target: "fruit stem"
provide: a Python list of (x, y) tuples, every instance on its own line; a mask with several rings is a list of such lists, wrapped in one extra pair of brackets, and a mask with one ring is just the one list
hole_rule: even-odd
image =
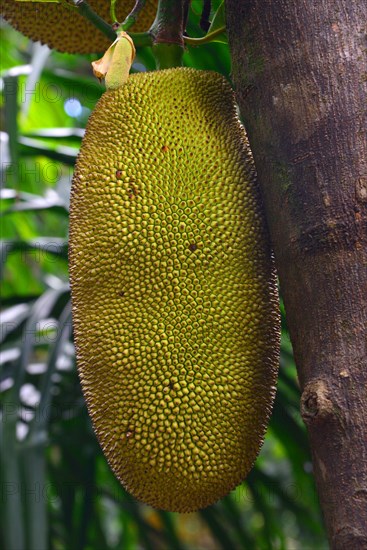
[(75, 5), (78, 9), (80, 14), (86, 18), (97, 28), (106, 36), (113, 41), (116, 39), (116, 34), (112, 27), (108, 24), (95, 12), (92, 9), (89, 5), (85, 0), (74, 0)]
[(187, 12), (187, 0), (159, 0), (156, 17), (149, 31), (153, 36), (153, 54), (156, 59), (157, 68), (161, 69), (178, 66), (182, 66), (182, 59), (184, 51), (184, 44), (183, 35), (185, 24), (185, 19)]
[(177, 44), (159, 43), (153, 45), (152, 52), (156, 62), (156, 66), (157, 70), (161, 70), (178, 66), (182, 66), (183, 48)]

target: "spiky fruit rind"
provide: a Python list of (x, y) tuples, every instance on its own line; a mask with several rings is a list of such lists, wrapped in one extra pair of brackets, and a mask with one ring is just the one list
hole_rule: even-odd
[[(1, 15), (17, 30), (34, 41), (40, 41), (48, 46), (61, 52), (86, 54), (103, 52), (110, 46), (111, 41), (91, 23), (78, 13), (76, 9), (66, 7), (61, 3), (49, 3), (9, 0), (1, 0)], [(152, 23), (156, 12), (158, 0), (147, 0), (145, 7), (139, 16), (136, 24), (131, 28), (131, 32), (147, 31)], [(110, 14), (110, 0), (88, 0), (89, 5), (103, 20), (112, 25)], [(135, 0), (124, 0), (116, 2), (116, 15), (121, 23), (135, 5)]]
[(104, 94), (90, 118), (74, 175), (71, 205), (70, 266), (77, 358), (83, 388), (99, 441), (116, 475), (134, 496), (158, 508), (184, 512), (206, 507), (229, 492), (247, 475), (259, 451), (273, 401), (277, 371), (279, 336), (276, 281), (251, 156), (244, 131), (237, 117), (232, 90), (219, 74), (182, 68), (132, 75), (122, 88)]

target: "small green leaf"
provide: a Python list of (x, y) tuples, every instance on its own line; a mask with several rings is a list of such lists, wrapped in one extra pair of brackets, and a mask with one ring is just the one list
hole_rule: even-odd
[(215, 13), (210, 26), (208, 32), (209, 33), (213, 32), (221, 28), (226, 26), (225, 15), (225, 9), (224, 2), (223, 0)]
[[(226, 33), (225, 4), (223, 0), (220, 5), (214, 16), (208, 31), (208, 36), (215, 33), (211, 42), (215, 42), (226, 43), (228, 42)], [(222, 29), (224, 31), (219, 34), (215, 34)]]
[[(32, 443), (32, 439), (37, 439), (37, 433), (44, 433), (44, 437), (38, 439), (47, 441), (47, 433), (46, 429), (50, 414), (50, 406), (52, 395), (53, 374), (56, 370), (57, 361), (62, 352), (63, 345), (70, 339), (72, 330), (71, 307), (71, 302), (69, 301), (64, 308), (59, 318), (57, 327), (56, 340), (51, 347), (47, 368), (44, 374), (41, 384), (41, 399), (35, 411), (35, 415), (30, 423), (30, 427), (26, 443)], [(68, 288), (64, 288), (64, 293), (68, 293)]]
[(51, 159), (59, 161), (72, 166), (74, 165), (78, 150), (67, 146), (59, 146), (54, 149), (51, 149), (44, 145), (43, 145), (36, 139), (21, 137), (19, 140), (19, 150), (22, 156), (44, 156)]
[(2, 311), (1, 321), (0, 326), (0, 343), (5, 342), (17, 329), (27, 318), (29, 314), (30, 308), (28, 304), (23, 303), (19, 303), (15, 305)]

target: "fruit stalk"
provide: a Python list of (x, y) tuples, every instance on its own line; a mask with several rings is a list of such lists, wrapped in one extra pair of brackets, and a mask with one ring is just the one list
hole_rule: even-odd
[(78, 9), (81, 15), (82, 15), (87, 19), (108, 38), (112, 40), (116, 39), (116, 34), (112, 27), (105, 22), (90, 6), (85, 0), (76, 0), (75, 5)]
[(183, 48), (184, 44), (183, 38), (183, 34), (185, 23), (185, 15), (186, 11), (185, 7), (187, 2), (186, 0), (159, 0), (156, 17), (150, 30), (154, 37), (154, 44), (162, 43), (177, 44)]
[(153, 53), (156, 60), (157, 69), (163, 69), (181, 66), (184, 49), (183, 33), (185, 28), (186, 23), (188, 0), (159, 0), (156, 17), (151, 27), (150, 32), (153, 36)]

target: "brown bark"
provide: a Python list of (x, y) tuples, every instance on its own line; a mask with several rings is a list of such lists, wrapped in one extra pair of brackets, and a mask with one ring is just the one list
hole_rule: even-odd
[(366, 30), (367, 6), (364, 0), (324, 0), (320, 3), (301, 0), (227, 0), (227, 22), (233, 65), (233, 77), (240, 107), (253, 151), (265, 205), (302, 391), (302, 415), (307, 426), (312, 450), (315, 475), (331, 548), (339, 550), (367, 549), (367, 166), (366, 119), (367, 97), (367, 49)]

